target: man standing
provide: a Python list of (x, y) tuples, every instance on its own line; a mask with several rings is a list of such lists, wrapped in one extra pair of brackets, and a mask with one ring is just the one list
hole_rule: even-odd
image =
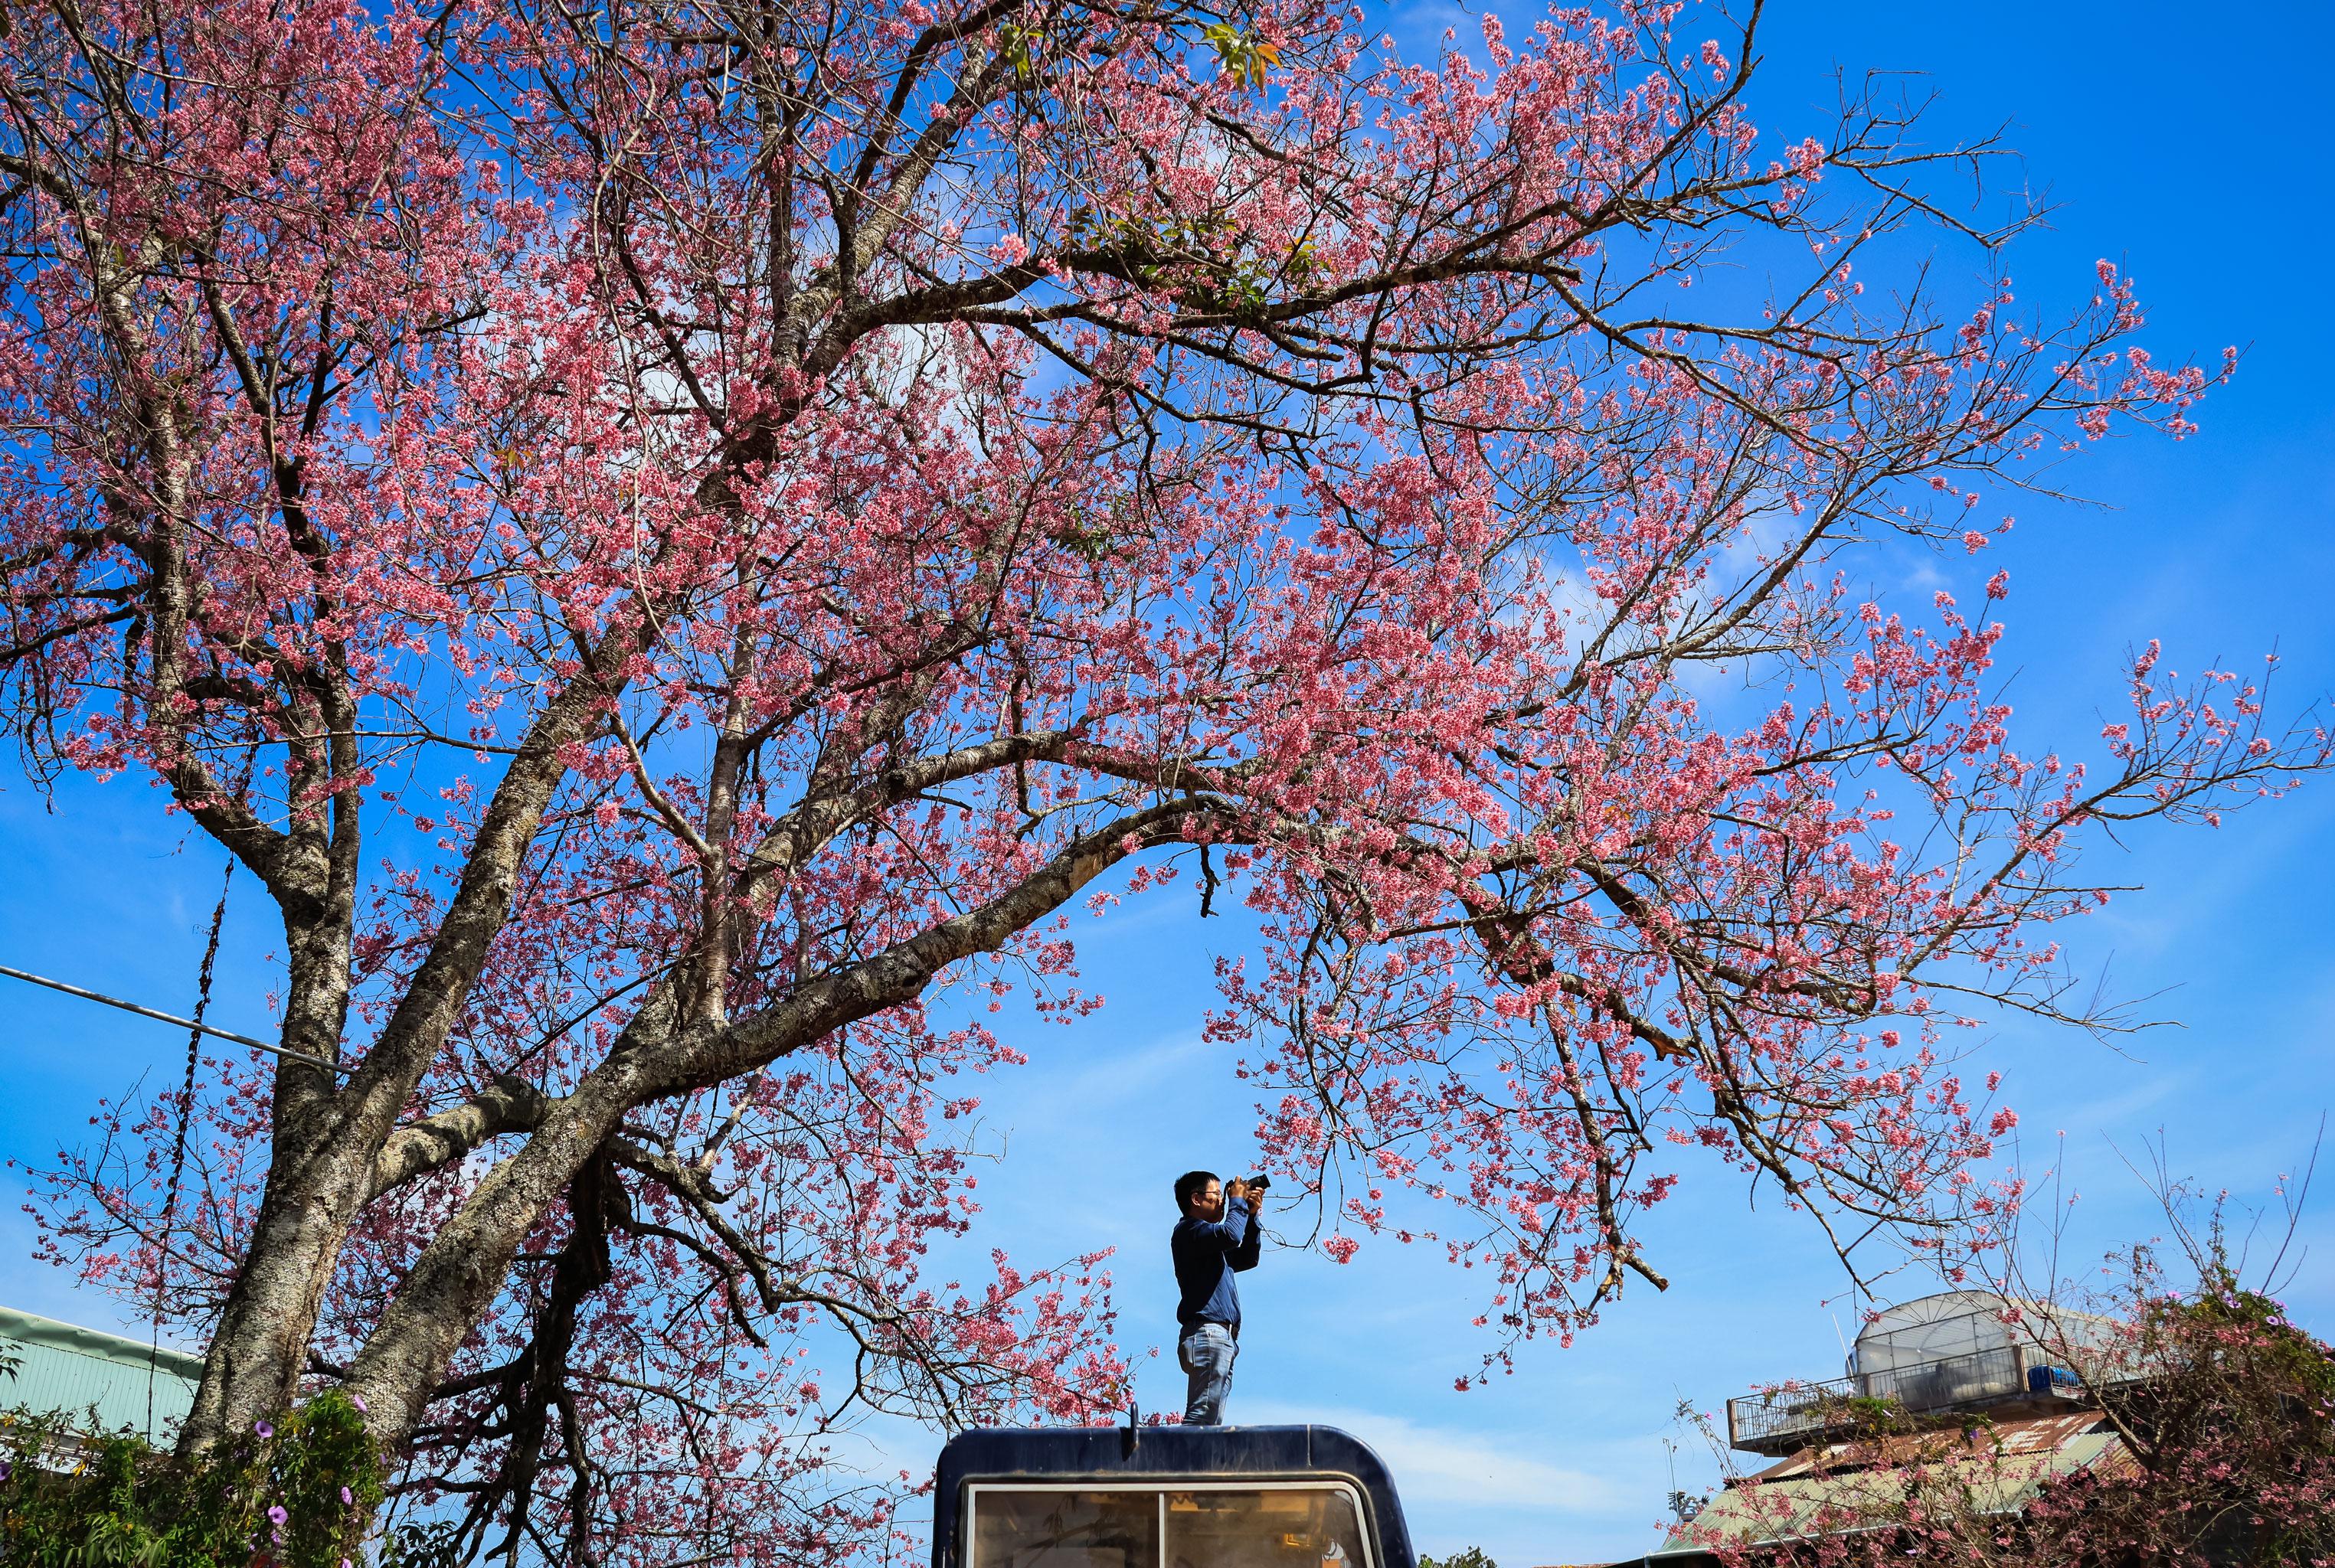
[(1233, 1274), (1257, 1265), (1260, 1237), (1255, 1215), (1256, 1195), (1245, 1182), (1237, 1179), (1226, 1187), (1212, 1172), (1192, 1171), (1177, 1179), (1174, 1191), (1181, 1216), (1171, 1235), (1171, 1251), (1178, 1287), (1179, 1361), (1189, 1379), (1184, 1425), (1222, 1425), (1236, 1353), (1241, 1314)]

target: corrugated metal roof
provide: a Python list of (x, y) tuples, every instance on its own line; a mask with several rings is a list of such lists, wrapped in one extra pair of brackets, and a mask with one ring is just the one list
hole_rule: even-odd
[(2123, 1449), (2121, 1439), (2095, 1409), (1951, 1431), (1894, 1436), (1872, 1443), (1802, 1450), (1763, 1471), (1732, 1483), (1710, 1501), (1691, 1524), (1677, 1526), (1648, 1561), (1705, 1555), (1718, 1544), (1744, 1544), (1788, 1539), (1823, 1529), (1843, 1529), (1844, 1516), (1860, 1516), (1883, 1524), (1905, 1501), (1904, 1466), (1914, 1461), (1955, 1465), (1971, 1500), (1983, 1513), (2007, 1513), (2020, 1508), (2050, 1480), (2109, 1461)]
[(139, 1432), (156, 1441), (165, 1440), (189, 1410), (203, 1366), (202, 1358), (168, 1348), (156, 1350), (132, 1340), (0, 1306), (0, 1346), (21, 1361), (14, 1379), (0, 1384), (0, 1403), (64, 1416), (84, 1433)]

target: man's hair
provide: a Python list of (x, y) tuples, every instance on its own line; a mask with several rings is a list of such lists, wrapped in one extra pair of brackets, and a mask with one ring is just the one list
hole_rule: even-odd
[(1204, 1170), (1188, 1171), (1176, 1180), (1174, 1189), (1178, 1213), (1187, 1212), (1191, 1198), (1201, 1191), (1209, 1184), (1218, 1179), (1216, 1173)]

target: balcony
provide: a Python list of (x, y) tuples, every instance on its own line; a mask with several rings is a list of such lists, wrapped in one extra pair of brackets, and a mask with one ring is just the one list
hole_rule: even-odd
[(1879, 1423), (1903, 1418), (1921, 1423), (1923, 1418), (2016, 1401), (2047, 1402), (2083, 1398), (2081, 1387), (2065, 1369), (2046, 1364), (2037, 1351), (2016, 1345), (1817, 1382), (1797, 1382), (1728, 1401), (1729, 1444), (1748, 1451), (1779, 1454)]

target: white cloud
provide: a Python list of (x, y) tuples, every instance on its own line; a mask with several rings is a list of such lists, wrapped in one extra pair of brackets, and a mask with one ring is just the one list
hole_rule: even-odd
[(1047, 1024), (1048, 1034), (1033, 1039), (1028, 1031), (1016, 1040), (1032, 1058), (1031, 1079), (1014, 1084), (1010, 1102), (1013, 1121), (1059, 1133), (1083, 1129), (1090, 1141), (1122, 1150), (1138, 1142), (1129, 1128), (1104, 1123), (1097, 1114), (1108, 1108), (1155, 1105), (1163, 1088), (1206, 1074), (1230, 1077), (1197, 1032), (1181, 1031), (1131, 1048), (1104, 1042), (1100, 1031), (1066, 1033)]
[(1243, 1401), (1242, 1418), (1260, 1424), (1304, 1423), (1334, 1427), (1364, 1440), (1386, 1462), (1407, 1511), (1416, 1504), (1439, 1504), (1524, 1512), (1549, 1512), (1605, 1509), (1619, 1501), (1607, 1480), (1522, 1455), (1495, 1434), (1424, 1425), (1399, 1416), (1372, 1411)]

